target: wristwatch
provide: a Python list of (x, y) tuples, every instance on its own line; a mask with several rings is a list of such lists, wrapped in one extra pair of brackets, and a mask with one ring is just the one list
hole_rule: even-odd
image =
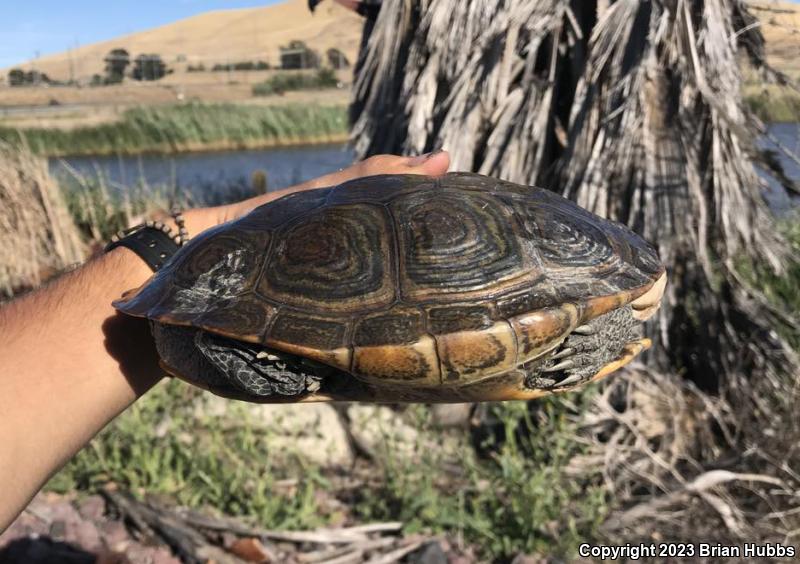
[(177, 235), (173, 233), (171, 228), (162, 222), (158, 221), (149, 221), (121, 231), (114, 235), (109, 243), (105, 247), (104, 251), (108, 252), (117, 247), (125, 247), (136, 253), (154, 272), (160, 269), (189, 239), (181, 212), (177, 211), (171, 214), (179, 230)]

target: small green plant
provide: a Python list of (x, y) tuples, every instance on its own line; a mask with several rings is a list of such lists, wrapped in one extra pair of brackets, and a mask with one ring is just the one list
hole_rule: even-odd
[[(779, 223), (779, 228), (788, 241), (792, 254), (786, 267), (786, 272), (782, 275), (778, 275), (764, 265), (743, 259), (738, 262), (737, 269), (745, 279), (763, 292), (771, 304), (795, 317), (800, 316), (800, 249), (800, 214), (795, 213)], [(780, 326), (776, 328), (793, 346), (796, 350), (800, 350), (800, 334), (792, 326)]]
[(785, 88), (759, 86), (757, 87), (748, 87), (745, 96), (745, 101), (753, 112), (762, 120), (766, 122), (795, 122), (800, 121), (800, 94)]
[[(316, 491), (328, 485), (316, 468), (301, 460), (276, 467), (274, 454), (267, 451), (263, 428), (252, 426), (246, 407), (237, 402), (229, 402), (227, 418), (200, 414), (196, 409), (199, 390), (173, 380), (161, 384), (130, 408), (74, 458), (48, 483), (47, 488), (56, 492), (93, 491), (111, 482), (136, 494), (162, 494), (181, 504), (196, 507), (210, 506), (227, 514), (250, 519), (264, 526), (279, 528), (313, 528), (326, 524), (327, 516), (317, 502)], [(303, 475), (290, 492), (282, 493), (277, 484), (281, 479)]]
[(328, 68), (323, 68), (312, 74), (297, 72), (283, 72), (272, 77), (268, 80), (257, 85), (253, 86), (253, 94), (257, 96), (263, 96), (279, 94), (290, 91), (313, 89), (336, 88), (339, 83), (334, 71)]
[[(607, 511), (607, 501), (601, 487), (572, 477), (565, 470), (570, 458), (583, 451), (568, 413), (576, 408), (557, 398), (537, 403), (513, 402), (491, 405), (490, 432), (477, 450), (464, 441), (456, 458), (444, 456), (442, 448), (421, 444), (413, 457), (404, 458), (397, 455), (390, 439), (380, 457), (378, 478), (368, 487), (363, 488), (355, 503), (355, 510), (362, 519), (395, 519), (403, 521), (408, 531), (445, 532), (480, 547), (486, 560), (507, 559), (520, 552), (569, 555), (574, 553), (578, 544), (592, 538)], [(416, 424), (420, 428), (426, 427), (424, 408)]]

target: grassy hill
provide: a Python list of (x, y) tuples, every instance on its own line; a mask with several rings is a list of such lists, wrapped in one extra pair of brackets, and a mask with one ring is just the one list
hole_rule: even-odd
[(751, 2), (753, 12), (761, 21), (763, 33), (767, 42), (767, 49), (768, 59), (771, 64), (796, 79), (800, 78), (800, 4), (788, 2), (762, 1)]
[[(279, 47), (293, 40), (301, 40), (321, 54), (333, 46), (343, 51), (351, 62), (355, 60), (359, 44), (362, 22), (360, 17), (331, 1), (323, 2), (312, 15), (309, 11), (306, 0), (289, 0), (281, 4), (260, 8), (221, 10), (205, 13), (162, 26), (79, 48), (71, 51), (42, 57), (36, 61), (36, 68), (56, 80), (68, 80), (71, 75), (78, 80), (88, 81), (93, 74), (103, 74), (103, 59), (112, 48), (125, 48), (133, 56), (143, 53), (159, 53), (177, 75), (183, 74), (188, 66), (202, 63), (208, 68), (216, 64), (263, 60), (275, 66), (279, 65)], [(4, 78), (9, 69), (2, 69), (0, 73)], [(27, 69), (30, 65), (19, 65)]]

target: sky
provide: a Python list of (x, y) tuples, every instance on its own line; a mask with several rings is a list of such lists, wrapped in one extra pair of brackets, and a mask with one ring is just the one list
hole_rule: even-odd
[(36, 56), (66, 51), (77, 44), (86, 45), (165, 24), (184, 18), (212, 10), (253, 7), (275, 4), (284, 0), (36, 0), (0, 0), (0, 68), (28, 62)]

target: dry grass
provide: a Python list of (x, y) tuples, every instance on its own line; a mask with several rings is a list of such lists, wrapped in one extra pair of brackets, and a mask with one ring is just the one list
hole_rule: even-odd
[(638, 367), (612, 378), (580, 418), (582, 440), (590, 446), (587, 453), (573, 459), (567, 471), (579, 481), (599, 473), (613, 508), (599, 532), (606, 542), (656, 542), (664, 540), (694, 544), (699, 540), (737, 546), (747, 542), (796, 544), (800, 523), (800, 476), (795, 471), (800, 461), (800, 427), (791, 407), (798, 401), (792, 375), (740, 382), (742, 388), (721, 397), (706, 394), (681, 378)]
[(0, 247), (0, 293), (10, 296), (15, 289), (36, 287), (50, 274), (83, 260), (85, 247), (55, 183), (49, 175), (45, 160), (31, 155), (27, 150), (16, 149), (0, 141)]

